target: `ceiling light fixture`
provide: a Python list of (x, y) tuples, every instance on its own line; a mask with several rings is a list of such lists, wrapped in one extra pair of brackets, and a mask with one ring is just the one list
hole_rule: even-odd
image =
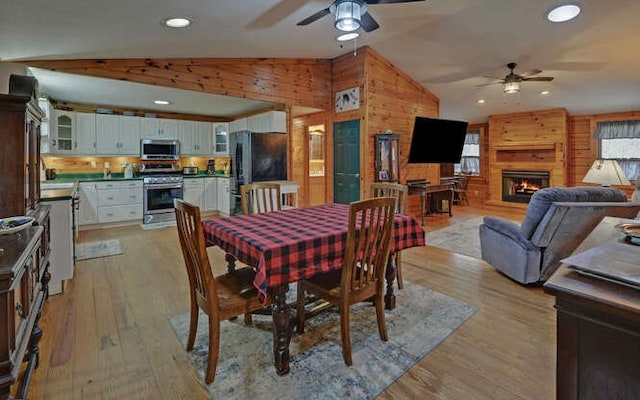
[(366, 6), (364, 2), (360, 0), (337, 0), (330, 7), (330, 12), (335, 15), (335, 22), (334, 24), (337, 29), (343, 32), (352, 32), (358, 30), (361, 25), (361, 17), (366, 11)]
[(548, 90), (543, 90), (545, 91), (541, 91), (540, 94), (542, 95), (546, 95), (550, 94), (550, 91)]
[(336, 38), (336, 40), (341, 42), (351, 40), (356, 38), (359, 37), (359, 33), (357, 32), (347, 32), (349, 33), (344, 33), (340, 35)]
[(573, 19), (579, 15), (581, 11), (580, 5), (573, 3), (559, 5), (553, 8), (547, 13), (547, 19), (552, 22), (559, 23), (568, 21)]
[(170, 103), (169, 101), (163, 100), (155, 100), (154, 103), (158, 105), (169, 105)]
[(504, 93), (510, 94), (514, 94), (519, 92), (520, 90), (520, 83), (516, 81), (508, 81), (503, 84), (503, 89)]
[(168, 18), (162, 21), (162, 24), (167, 27), (172, 28), (184, 28), (190, 26), (192, 22), (192, 20), (188, 18), (184, 17), (176, 17), (172, 18)]

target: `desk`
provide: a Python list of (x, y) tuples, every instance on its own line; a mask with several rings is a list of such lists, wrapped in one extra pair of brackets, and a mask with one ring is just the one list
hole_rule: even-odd
[[(557, 323), (556, 399), (588, 399), (639, 398), (640, 386), (640, 290), (579, 274), (563, 264), (544, 285), (544, 291), (556, 296)], [(583, 242), (574, 254), (578, 253), (612, 240), (617, 240), (621, 235), (612, 227), (623, 219), (606, 217)]]
[[(238, 260), (257, 269), (254, 284), (262, 296), (270, 295), (273, 303), (272, 312), (274, 323), (274, 350), (275, 364), (278, 374), (286, 374), (289, 370), (289, 343), (291, 338), (292, 324), (286, 298), (288, 284), (323, 272), (342, 268), (348, 225), (349, 206), (342, 204), (326, 204), (307, 208), (299, 208), (261, 214), (242, 215), (226, 218), (207, 220), (203, 221), (203, 227), (208, 245), (215, 245)], [(409, 247), (424, 246), (424, 231), (412, 216), (397, 213), (394, 218), (394, 226), (390, 251), (395, 252)], [(395, 296), (393, 292), (393, 284), (396, 274), (396, 267), (391, 263), (386, 272), (387, 290), (385, 297), (385, 305), (388, 309), (395, 307)]]
[[(455, 182), (445, 182), (438, 184), (430, 184), (408, 185), (408, 195), (418, 194), (421, 198), (421, 223), (424, 227), (424, 219), (425, 209), (428, 209), (430, 214), (431, 212), (430, 202), (431, 194), (438, 193), (448, 193), (449, 199), (449, 208), (448, 210), (449, 216), (452, 216), (452, 208), (454, 192)], [(429, 203), (429, 208), (425, 205)]]

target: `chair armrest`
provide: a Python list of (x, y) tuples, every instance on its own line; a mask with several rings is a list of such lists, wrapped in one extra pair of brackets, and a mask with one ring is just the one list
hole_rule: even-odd
[(530, 242), (527, 238), (523, 236), (521, 232), (520, 225), (510, 220), (498, 217), (490, 216), (485, 216), (483, 219), (483, 224), (495, 231), (500, 233), (503, 235), (508, 237), (521, 244), (525, 249), (531, 246)]

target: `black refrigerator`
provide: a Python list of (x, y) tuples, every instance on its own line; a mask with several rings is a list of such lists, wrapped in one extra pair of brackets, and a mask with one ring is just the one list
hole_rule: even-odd
[(245, 184), (255, 182), (287, 180), (287, 163), (286, 159), (287, 149), (287, 135), (283, 133), (261, 133), (246, 131), (230, 132), (229, 146), (231, 161), (230, 180), (231, 210), (233, 214), (241, 214), (240, 187)]

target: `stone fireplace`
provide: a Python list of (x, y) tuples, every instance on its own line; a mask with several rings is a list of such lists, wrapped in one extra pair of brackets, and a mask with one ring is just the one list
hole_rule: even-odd
[(502, 170), (502, 201), (520, 203), (528, 203), (532, 195), (538, 190), (542, 188), (549, 187), (549, 181), (550, 175), (549, 171), (528, 171)]

